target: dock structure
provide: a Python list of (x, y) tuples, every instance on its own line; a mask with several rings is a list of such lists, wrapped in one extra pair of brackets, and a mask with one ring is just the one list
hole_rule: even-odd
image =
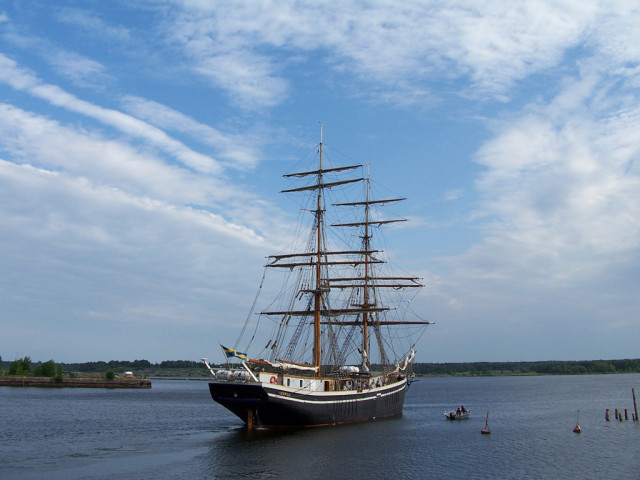
[(10, 377), (0, 377), (0, 386), (15, 387), (31, 387), (54, 388), (103, 388), (114, 389), (118, 388), (133, 389), (151, 389), (151, 380), (147, 379), (127, 378), (105, 379), (107, 378), (66, 378), (60, 379), (45, 377)]

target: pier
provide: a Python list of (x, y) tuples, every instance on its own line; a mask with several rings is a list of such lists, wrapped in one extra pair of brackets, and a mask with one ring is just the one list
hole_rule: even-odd
[(151, 380), (147, 379), (127, 378), (108, 379), (104, 378), (68, 378), (58, 379), (46, 377), (0, 377), (0, 386), (17, 387), (67, 388), (108, 388), (113, 389), (117, 388), (140, 389), (151, 389)]

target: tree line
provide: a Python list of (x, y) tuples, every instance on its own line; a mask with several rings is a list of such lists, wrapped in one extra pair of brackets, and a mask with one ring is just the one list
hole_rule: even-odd
[[(7, 373), (9, 375), (42, 377), (61, 378), (63, 374), (63, 370), (62, 365), (58, 365), (52, 360), (32, 364), (31, 358), (27, 356), (10, 363)], [(3, 373), (3, 368), (0, 368), (0, 374)], [(0, 363), (0, 367), (4, 367), (1, 361)]]
[(27, 356), (10, 362), (2, 362), (0, 356), (0, 375), (46, 377), (53, 377), (64, 374), (87, 373), (103, 373), (129, 371), (143, 372), (158, 371), (206, 371), (202, 362), (183, 360), (175, 360), (152, 363), (147, 360), (119, 361), (114, 360), (107, 362), (103, 361), (76, 363), (57, 363), (52, 360), (45, 362), (32, 362), (31, 358)]
[(620, 360), (556, 361), (512, 362), (482, 362), (460, 363), (418, 363), (413, 365), (413, 372), (418, 375), (431, 375), (435, 376), (456, 375), (478, 376), (487, 375), (571, 375), (594, 374), (627, 373), (640, 373), (640, 359), (622, 359)]
[[(412, 370), (417, 375), (448, 376), (531, 375), (569, 375), (627, 373), (640, 373), (640, 359), (623, 359), (617, 360), (555, 361), (515, 362), (478, 362), (456, 363), (413, 363)], [(1, 374), (24, 376), (42, 376), (53, 377), (75, 372), (90, 373), (100, 373), (130, 371), (140, 373), (204, 375), (208, 373), (201, 362), (188, 360), (170, 360), (157, 363), (152, 363), (147, 360), (119, 361), (102, 361), (78, 363), (56, 363), (52, 361), (33, 363), (28, 356), (11, 362), (0, 362)]]

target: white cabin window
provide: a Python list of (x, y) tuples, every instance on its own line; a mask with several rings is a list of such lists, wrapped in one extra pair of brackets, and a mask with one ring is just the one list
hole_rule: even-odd
[(288, 378), (287, 381), (287, 386), (290, 386), (291, 381), (292, 380)]
[(303, 385), (303, 380), (300, 380), (300, 387), (304, 386)]

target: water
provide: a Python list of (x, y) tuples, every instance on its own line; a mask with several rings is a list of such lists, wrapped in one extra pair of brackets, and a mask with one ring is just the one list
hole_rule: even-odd
[[(154, 380), (152, 390), (0, 388), (0, 479), (237, 479), (378, 479), (545, 479), (640, 479), (640, 422), (612, 420), (614, 408), (633, 410), (631, 387), (635, 386), (640, 397), (640, 374), (624, 375), (529, 377), (427, 378), (413, 384), (407, 394), (403, 418), (348, 426), (279, 432), (244, 430), (240, 421), (210, 399), (206, 382)], [(473, 411), (470, 419), (458, 422), (444, 421), (443, 412), (462, 403)], [(480, 435), (489, 408), (491, 435)], [(583, 434), (573, 434), (578, 408)], [(605, 408), (611, 408), (611, 422), (604, 421)]]

